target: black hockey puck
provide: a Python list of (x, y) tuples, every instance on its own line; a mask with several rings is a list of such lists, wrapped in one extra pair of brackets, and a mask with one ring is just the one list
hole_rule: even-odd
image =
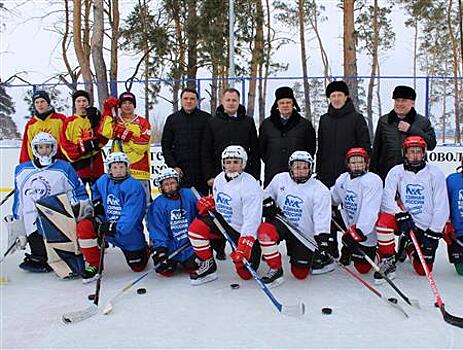
[(88, 300), (89, 300), (93, 301), (95, 298), (95, 294), (89, 294), (88, 296)]
[(239, 289), (240, 287), (241, 286), (237, 283), (232, 283), (231, 285), (230, 283), (230, 288), (233, 289)]
[(146, 293), (146, 289), (144, 288), (138, 288), (137, 290), (137, 294), (141, 295)]
[(439, 308), (439, 306), (437, 302), (435, 302), (434, 305), (436, 308)]
[(398, 302), (399, 301), (395, 298), (391, 297), (392, 298), (388, 298), (388, 301), (394, 304), (397, 304)]
[(332, 309), (327, 307), (323, 308), (322, 307), (322, 311), (321, 309), (323, 315), (331, 315), (332, 313)]

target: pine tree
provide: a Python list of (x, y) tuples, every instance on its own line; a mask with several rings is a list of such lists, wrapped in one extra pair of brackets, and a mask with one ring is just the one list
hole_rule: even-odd
[(9, 139), (20, 138), (20, 134), (18, 132), (17, 127), (11, 116), (16, 112), (14, 107), (14, 103), (11, 97), (7, 92), (4, 85), (0, 84), (0, 139)]

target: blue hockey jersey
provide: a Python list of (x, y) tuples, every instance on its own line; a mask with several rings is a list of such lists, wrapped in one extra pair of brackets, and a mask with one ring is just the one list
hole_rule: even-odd
[(455, 228), (457, 237), (463, 237), (463, 175), (460, 171), (452, 174), (447, 177), (447, 187), (449, 199), (450, 209), (450, 217), (452, 224)]
[(23, 220), (27, 235), (37, 230), (36, 224), (37, 216), (36, 202), (42, 198), (62, 193), (66, 193), (72, 206), (81, 200), (89, 199), (83, 184), (70, 163), (62, 160), (56, 160), (48, 166), (39, 168), (31, 161), (24, 162), (16, 166), (15, 171), (14, 199), (13, 204), (13, 217), (17, 220)]
[[(148, 226), (150, 238), (154, 248), (164, 247), (168, 249), (169, 254), (176, 249), (189, 241), (188, 236), (188, 227), (197, 215), (196, 203), (197, 201), (192, 191), (188, 188), (180, 188), (180, 197), (177, 199), (171, 199), (164, 195), (158, 196), (149, 207), (148, 214)], [(191, 246), (173, 258), (177, 261), (183, 262), (189, 258), (193, 253)]]
[(131, 177), (121, 181), (112, 181), (107, 174), (103, 174), (92, 187), (92, 200), (95, 201), (101, 200), (105, 211), (105, 221), (113, 222), (117, 222), (115, 238), (108, 237), (107, 241), (127, 251), (133, 251), (143, 249), (146, 245), (143, 229), (143, 220), (146, 206), (145, 199), (145, 193), (142, 184), (137, 180)]

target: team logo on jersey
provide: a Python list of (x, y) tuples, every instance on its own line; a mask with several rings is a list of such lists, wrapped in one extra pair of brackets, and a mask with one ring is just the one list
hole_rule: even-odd
[(405, 190), (405, 197), (404, 204), (408, 211), (412, 214), (417, 215), (422, 213), (425, 200), (425, 190), (423, 185), (419, 184), (407, 184)]
[(345, 210), (349, 218), (349, 220), (353, 220), (356, 214), (358, 207), (358, 195), (354, 192), (350, 190), (347, 190), (344, 199), (343, 203), (343, 207)]
[(170, 211), (170, 224), (171, 230), (173, 235), (177, 241), (187, 238), (188, 226), (188, 221), (186, 217), (186, 213), (187, 213), (185, 209), (179, 208), (181, 209), (174, 209)]
[(171, 210), (170, 215), (170, 221), (173, 222), (179, 220), (180, 220), (185, 217), (186, 213), (186, 210), (184, 209), (173, 209), (175, 210)]
[(107, 205), (107, 212), (108, 220), (116, 222), (119, 218), (122, 210), (119, 199), (113, 194), (109, 194), (106, 199)]
[[(458, 193), (458, 210), (463, 211), (463, 189), (460, 189)], [(463, 212), (461, 213), (462, 215), (463, 217)]]
[(298, 226), (303, 212), (304, 201), (303, 199), (299, 197), (294, 195), (289, 194), (285, 197), (284, 201), (283, 208), (282, 208), (285, 215), (291, 222), (297, 226)]
[(232, 197), (226, 193), (220, 192), (217, 194), (216, 203), (216, 208), (219, 213), (223, 216), (228, 223), (230, 223), (233, 214), (232, 201)]
[(25, 196), (30, 198), (31, 200), (35, 202), (51, 193), (51, 186), (48, 180), (44, 177), (40, 175), (37, 175), (39, 176), (33, 178), (27, 186), (27, 187), (24, 192)]

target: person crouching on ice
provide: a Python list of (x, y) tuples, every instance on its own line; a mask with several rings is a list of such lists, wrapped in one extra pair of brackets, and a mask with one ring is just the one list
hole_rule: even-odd
[(319, 242), (320, 254), (327, 252), (332, 254), (334, 248), (329, 242), (330, 234), (331, 204), (330, 193), (327, 187), (320, 181), (312, 177), (312, 170), (315, 162), (309, 152), (303, 151), (296, 151), (291, 154), (288, 162), (289, 172), (280, 173), (275, 176), (265, 190), (264, 215), (266, 221), (261, 224), (258, 230), (258, 239), (260, 243), (264, 259), (269, 267), (267, 274), (261, 280), (270, 287), (274, 287), (284, 282), (281, 255), (278, 250), (278, 242), (286, 240), (287, 253), (290, 259), (291, 273), (298, 279), (305, 279), (309, 275), (314, 255), (311, 250), (292, 234), (291, 230), (275, 217), (279, 212), (283, 215), (306, 236), (300, 239), (314, 239)]
[[(154, 270), (158, 273), (164, 276), (169, 277), (174, 274), (179, 263), (189, 274), (197, 269), (196, 257), (188, 239), (188, 227), (198, 214), (196, 208), (197, 200), (191, 189), (187, 188), (180, 188), (180, 181), (178, 172), (172, 168), (167, 168), (160, 171), (155, 180), (155, 184), (161, 193), (153, 202), (148, 209), (148, 226), (150, 238), (154, 249), (153, 254), (153, 261), (155, 266), (160, 265)], [(189, 246), (170, 259), (168, 258), (173, 252), (186, 244)]]
[(454, 264), (457, 274), (463, 277), (463, 156), (460, 168), (456, 172), (448, 176), (446, 181), (447, 183), (448, 194), (450, 206), (450, 222), (448, 222), (444, 230), (443, 237), (447, 244), (448, 257), (450, 263)]
[(212, 211), (214, 215), (224, 228), (237, 247), (230, 255), (235, 265), (237, 274), (244, 280), (248, 280), (252, 278), (250, 271), (244, 265), (243, 258), (248, 259), (255, 271), (258, 267), (260, 262), (260, 245), (255, 243), (257, 230), (262, 219), (262, 190), (257, 181), (249, 174), (244, 172), (247, 160), (247, 154), (244, 147), (233, 145), (225, 148), (221, 155), (222, 167), (223, 171), (215, 178), (213, 185), (213, 195), (201, 198), (198, 203), (198, 211), (201, 217), (194, 220), (189, 227), (188, 236), (195, 252), (200, 261), (199, 268), (189, 276), (193, 285), (199, 285), (217, 279), (217, 266), (213, 257), (210, 243), (210, 239), (220, 239), (222, 234), (208, 213)]
[(145, 192), (141, 183), (130, 175), (128, 158), (123, 152), (113, 152), (107, 157), (106, 162), (107, 173), (101, 176), (92, 187), (92, 200), (94, 204), (95, 218), (86, 219), (79, 222), (77, 228), (77, 234), (81, 250), (88, 264), (82, 275), (83, 283), (88, 283), (98, 278), (98, 271), (101, 251), (98, 244), (105, 244), (104, 240), (120, 248), (123, 253), (130, 268), (137, 273), (144, 270), (149, 258), (149, 251), (144, 234), (142, 221), (145, 215), (146, 201)]
[(26, 234), (19, 236), (17, 246), (23, 250), (29, 242), (30, 254), (26, 254), (24, 261), (18, 266), (22, 269), (31, 272), (49, 272), (53, 270), (47, 263), (48, 258), (44, 238), (38, 231), (37, 225), (38, 215), (36, 204), (40, 199), (62, 193), (66, 193), (72, 205), (88, 202), (88, 197), (82, 182), (69, 162), (55, 159), (58, 147), (56, 139), (49, 133), (40, 132), (32, 138), (31, 147), (34, 160), (24, 162), (16, 166), (13, 209), (13, 219), (22, 223)]
[(383, 184), (381, 178), (377, 175), (368, 171), (369, 160), (369, 156), (367, 152), (364, 148), (351, 148), (345, 155), (347, 171), (339, 176), (336, 180), (335, 184), (330, 190), (333, 205), (337, 206), (341, 204), (341, 213), (344, 223), (337, 223), (348, 227), (342, 238), (343, 244), (340, 261), (344, 265), (349, 265), (352, 260), (357, 271), (362, 274), (370, 272), (371, 266), (360, 252), (363, 252), (374, 261), (376, 254), (377, 237), (375, 227), (380, 209), (383, 189)]
[(380, 216), (377, 223), (378, 241), (378, 252), (382, 259), (381, 264), (387, 264), (379, 267), (391, 278), (390, 271), (395, 272), (396, 268), (394, 256), (395, 250), (393, 233), (400, 235), (399, 242), (399, 250), (397, 254), (399, 261), (404, 261), (408, 255), (415, 271), (419, 275), (424, 276), (425, 272), (410, 236), (410, 230), (414, 231), (427, 265), (431, 272), (435, 255), (444, 227), (449, 216), (449, 205), (445, 180), (445, 176), (439, 168), (431, 164), (426, 164), (426, 142), (421, 136), (408, 136), (402, 144), (403, 164), (397, 165), (390, 170), (386, 177)]

